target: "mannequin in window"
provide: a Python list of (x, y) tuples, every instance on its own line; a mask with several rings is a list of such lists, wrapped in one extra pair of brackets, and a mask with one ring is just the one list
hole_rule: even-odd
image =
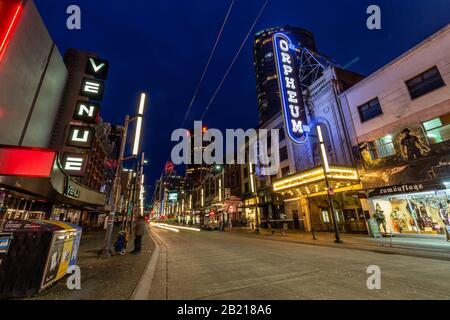
[[(376, 209), (374, 217), (376, 221), (378, 226), (380, 226), (380, 224), (382, 224), (384, 231), (387, 235), (387, 229), (386, 218), (384, 214), (384, 212), (381, 208), (380, 204), (377, 203), (376, 205)], [(381, 232), (381, 227), (380, 230)]]

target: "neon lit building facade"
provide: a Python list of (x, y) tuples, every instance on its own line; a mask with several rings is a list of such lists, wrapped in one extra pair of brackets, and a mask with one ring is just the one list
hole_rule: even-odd
[[(272, 226), (283, 220), (293, 229), (310, 230), (313, 225), (316, 230), (334, 231), (331, 209), (327, 201), (327, 194), (317, 131), (318, 125), (322, 130), (327, 157), (331, 171), (329, 178), (340, 229), (345, 232), (367, 232), (365, 225), (365, 215), (358, 200), (355, 196), (357, 190), (361, 189), (349, 141), (347, 129), (337, 95), (359, 81), (364, 77), (341, 68), (329, 58), (318, 53), (314, 42), (303, 44), (292, 36), (287, 28), (273, 28), (277, 33), (264, 31), (257, 34), (255, 48), (259, 48), (264, 44), (271, 44), (273, 48), (264, 53), (263, 58), (255, 49), (255, 67), (258, 85), (261, 80), (261, 70), (270, 70), (270, 64), (278, 63), (278, 72), (265, 78), (261, 83), (260, 88), (274, 82), (283, 90), (283, 86), (291, 88), (300, 86), (300, 92), (294, 97), (292, 93), (286, 99), (294, 99), (288, 103), (292, 115), (300, 115), (295, 110), (296, 106), (303, 107), (306, 117), (301, 122), (309, 127), (309, 137), (301, 143), (292, 138), (293, 127), (285, 124), (292, 119), (286, 119), (286, 109), (280, 96), (280, 90), (267, 90), (263, 92), (259, 89), (260, 128), (269, 129), (279, 129), (280, 141), (280, 168), (277, 174), (270, 177), (259, 177), (255, 194), (258, 201), (253, 205), (258, 212), (261, 227)], [(270, 39), (269, 34), (276, 40), (281, 29), (283, 37), (292, 37), (289, 52), (295, 52), (298, 65), (297, 79), (299, 86), (289, 79), (290, 66), (280, 65), (284, 60), (289, 62), (291, 56), (279, 54)], [(264, 108), (270, 100), (274, 101), (269, 109)], [(286, 79), (277, 79), (282, 72)], [(257, 35), (266, 35), (262, 41)], [(272, 55), (280, 55), (273, 61)], [(297, 99), (304, 99), (298, 104)], [(266, 98), (269, 91), (270, 98)]]
[(445, 238), (445, 228), (449, 228), (450, 197), (450, 24), (442, 29), (385, 66), (381, 68), (353, 87), (341, 94), (340, 98), (348, 123), (352, 123), (350, 135), (364, 190), (361, 194), (364, 207), (374, 217), (384, 218), (386, 229), (380, 225), (381, 233), (427, 235)]

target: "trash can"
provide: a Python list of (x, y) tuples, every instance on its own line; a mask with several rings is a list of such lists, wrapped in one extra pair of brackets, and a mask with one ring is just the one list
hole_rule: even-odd
[(76, 259), (79, 243), (81, 236), (81, 228), (60, 222), (52, 221), (22, 220), (9, 220), (5, 222), (2, 231), (13, 235), (9, 250), (4, 261), (0, 267), (0, 298), (23, 298), (37, 294), (63, 277), (72, 263), (76, 263)]

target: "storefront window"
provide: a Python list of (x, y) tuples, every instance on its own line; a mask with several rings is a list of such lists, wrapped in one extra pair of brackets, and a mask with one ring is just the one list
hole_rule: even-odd
[(402, 233), (441, 234), (445, 234), (445, 226), (449, 224), (450, 206), (450, 197), (444, 192), (429, 192), (419, 194), (380, 198), (372, 200), (377, 212), (384, 215), (388, 232), (397, 233)]
[(393, 142), (393, 138), (390, 134), (386, 136), (378, 139), (374, 141), (369, 144), (371, 157), (373, 161), (374, 160), (391, 156), (395, 154), (395, 150)]
[(438, 118), (436, 118), (431, 120), (423, 123), (423, 126), (425, 130), (430, 143), (433, 144), (437, 144), (446, 141), (450, 140), (450, 113), (446, 115)]

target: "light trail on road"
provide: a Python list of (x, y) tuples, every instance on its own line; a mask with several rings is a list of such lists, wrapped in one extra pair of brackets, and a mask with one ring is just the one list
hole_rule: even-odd
[(160, 224), (159, 225), (168, 227), (177, 229), (193, 231), (199, 232), (202, 230), (198, 228), (187, 227), (174, 225)]
[(179, 230), (171, 227), (156, 223), (149, 223), (153, 226), (164, 229), (175, 232), (179, 232)]

